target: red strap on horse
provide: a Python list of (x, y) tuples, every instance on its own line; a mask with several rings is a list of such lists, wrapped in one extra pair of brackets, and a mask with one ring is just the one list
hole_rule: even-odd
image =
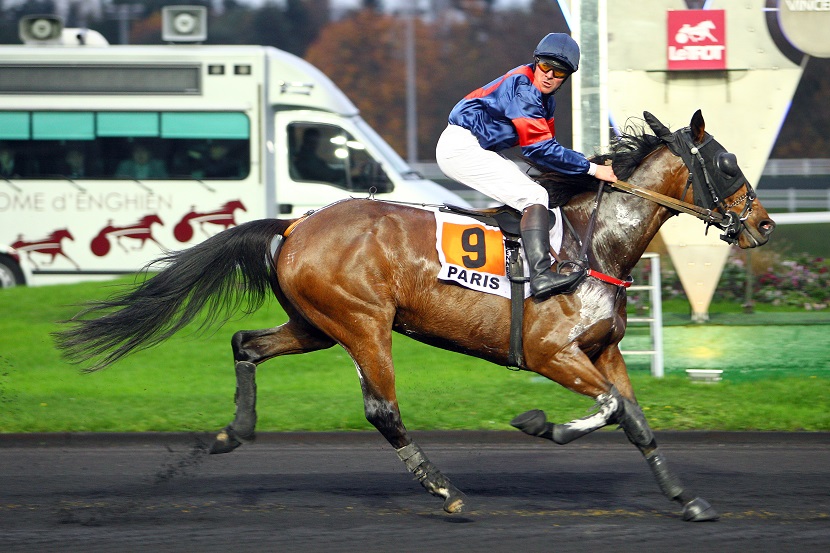
[(598, 279), (611, 284), (625, 288), (629, 287), (633, 284), (633, 280), (630, 276), (629, 279), (624, 281), (620, 279), (599, 272), (592, 269), (587, 269), (587, 275)]

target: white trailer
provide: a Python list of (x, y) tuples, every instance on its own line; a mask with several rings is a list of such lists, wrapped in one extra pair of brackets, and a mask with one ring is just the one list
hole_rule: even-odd
[[(134, 272), (165, 250), (182, 249), (232, 225), (264, 217), (293, 217), (349, 196), (432, 204), (445, 202), (466, 205), (456, 194), (414, 172), (360, 116), (357, 107), (320, 71), (298, 57), (271, 47), (176, 44), (153, 46), (109, 46), (88, 33), (84, 46), (49, 43), (0, 46), (0, 244), (12, 247), (29, 266), (25, 271), (6, 271), (16, 275), (30, 274), (27, 284), (73, 281)], [(66, 30), (56, 36), (84, 38)]]

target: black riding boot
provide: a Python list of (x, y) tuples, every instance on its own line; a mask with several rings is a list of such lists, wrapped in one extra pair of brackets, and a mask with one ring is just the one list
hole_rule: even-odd
[(549, 213), (546, 207), (540, 204), (535, 204), (526, 208), (523, 212), (520, 226), (521, 234), (530, 271), (530, 286), (533, 296), (541, 299), (553, 294), (572, 292), (584, 276), (584, 270), (578, 270), (566, 275), (551, 271), (550, 258)]

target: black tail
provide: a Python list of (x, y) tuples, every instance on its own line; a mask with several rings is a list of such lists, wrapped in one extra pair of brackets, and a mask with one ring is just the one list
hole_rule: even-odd
[(58, 347), (71, 362), (80, 363), (95, 360), (89, 371), (102, 369), (134, 351), (148, 348), (164, 341), (192, 321), (204, 307), (209, 310), (201, 329), (219, 320), (225, 322), (245, 304), (245, 312), (253, 312), (263, 304), (268, 293), (277, 286), (276, 275), (270, 262), (271, 244), (275, 236), (282, 234), (292, 221), (267, 219), (249, 222), (226, 230), (191, 248), (168, 254), (152, 262), (148, 267), (163, 266), (162, 270), (133, 289), (115, 295), (103, 301), (90, 303), (75, 318), (64, 322), (71, 327), (53, 334)]

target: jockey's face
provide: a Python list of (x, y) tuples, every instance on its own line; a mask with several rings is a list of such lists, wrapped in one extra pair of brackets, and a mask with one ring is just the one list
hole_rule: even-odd
[(538, 63), (536, 63), (534, 71), (534, 81), (543, 94), (550, 94), (556, 91), (564, 82), (568, 78), (565, 76), (560, 78), (554, 77), (554, 68), (544, 72)]

